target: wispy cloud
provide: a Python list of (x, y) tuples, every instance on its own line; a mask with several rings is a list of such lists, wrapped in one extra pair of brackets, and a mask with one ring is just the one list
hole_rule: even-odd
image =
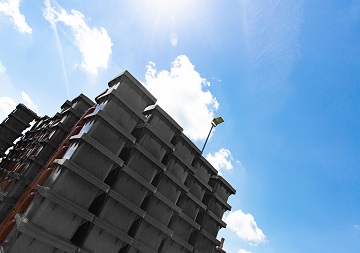
[(216, 111), (219, 105), (216, 99), (206, 87), (210, 85), (195, 69), (194, 65), (190, 61), (186, 55), (179, 55), (173, 62), (170, 71), (165, 70), (159, 71), (155, 68), (155, 63), (149, 63), (145, 77), (146, 81), (145, 85), (158, 100), (158, 104), (164, 108), (183, 128), (186, 135), (193, 140), (198, 140), (205, 139), (211, 126), (211, 121), (214, 116), (214, 111)]
[(54, 30), (56, 29), (56, 23), (61, 22), (71, 28), (74, 38), (74, 43), (78, 48), (83, 58), (82, 57), (81, 67), (90, 74), (97, 75), (99, 68), (107, 68), (112, 51), (112, 43), (106, 29), (102, 27), (98, 28), (90, 28), (85, 21), (85, 16), (80, 12), (76, 10), (71, 10), (69, 13), (57, 4), (57, 8), (51, 6), (50, 0), (45, 0), (45, 9), (43, 13), (46, 20), (48, 20)]
[(257, 224), (254, 219), (254, 218), (250, 213), (246, 214), (241, 210), (237, 210), (229, 213), (224, 219), (227, 224), (227, 228), (228, 228), (234, 232), (243, 240), (252, 243), (262, 243), (266, 242), (266, 237), (262, 230), (258, 228)]
[(253, 71), (252, 82), (256, 88), (255, 91), (260, 101), (264, 101), (264, 98), (280, 98), (287, 89), (286, 85), (287, 79), (291, 72), (299, 53), (298, 39), (302, 22), (302, 0), (298, 1), (286, 0), (241, 0), (242, 20), (242, 24), (249, 60), (251, 62)]
[(0, 63), (0, 74), (7, 72), (6, 71), (6, 69), (4, 65), (2, 65), (1, 61)]
[(355, 0), (351, 3), (350, 12), (350, 17), (354, 20), (356, 21), (360, 19), (360, 2), (359, 0)]
[(227, 149), (223, 148), (218, 151), (212, 154), (210, 152), (206, 157), (206, 158), (214, 167), (216, 169), (221, 173), (222, 170), (229, 170), (233, 169), (233, 167), (232, 162), (233, 158), (230, 151)]
[(237, 252), (240, 253), (251, 253), (251, 252), (244, 249), (241, 249)]
[(27, 33), (31, 34), (32, 33), (32, 29), (27, 23), (23, 14), (21, 14), (19, 9), (20, 5), (20, 0), (9, 0), (7, 1), (1, 1), (0, 4), (0, 13), (2, 13), (10, 18), (10, 19), (18, 30), (22, 33)]
[(21, 94), (21, 96), (26, 106), (33, 110), (33, 111), (37, 111), (38, 107), (34, 104), (32, 100), (28, 94), (22, 91)]
[(45, 3), (45, 8), (43, 14), (45, 18), (50, 24), (51, 28), (52, 28), (56, 43), (56, 46), (58, 50), (58, 52), (60, 56), (62, 67), (63, 76), (65, 81), (66, 92), (69, 98), (70, 94), (69, 85), (68, 81), (67, 72), (65, 65), (63, 52), (61, 43), (59, 35), (57, 28), (55, 14), (51, 11), (52, 9), (51, 5), (50, 0), (45, 0), (44, 5)]

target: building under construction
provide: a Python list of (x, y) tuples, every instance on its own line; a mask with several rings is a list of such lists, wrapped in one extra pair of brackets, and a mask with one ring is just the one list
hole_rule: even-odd
[[(230, 195), (235, 193), (234, 189), (203, 156), (191, 140), (183, 134), (181, 126), (156, 103), (156, 98), (137, 80), (127, 71), (108, 83), (109, 88), (95, 98), (95, 103), (82, 94), (71, 101), (66, 101), (53, 117), (40, 117), (21, 104), (0, 124), (0, 252), (11, 253), (59, 253), (64, 252), (91, 253), (202, 253), (223, 252), (222, 243), (216, 238), (220, 229), (227, 225), (222, 220), (223, 213), (231, 208), (227, 202)], [(36, 122), (30, 128), (30, 122)]]

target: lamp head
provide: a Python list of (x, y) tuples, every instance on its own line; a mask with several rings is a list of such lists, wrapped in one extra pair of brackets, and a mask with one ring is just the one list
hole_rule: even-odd
[(223, 117), (216, 117), (218, 118), (214, 118), (211, 123), (214, 127), (215, 127), (221, 123), (222, 123), (225, 121), (221, 118)]

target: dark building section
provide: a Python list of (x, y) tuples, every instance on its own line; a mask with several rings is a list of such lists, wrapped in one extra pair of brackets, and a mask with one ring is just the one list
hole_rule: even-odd
[(43, 167), (66, 136), (71, 128), (78, 120), (82, 115), (86, 109), (95, 104), (83, 94), (71, 101), (66, 101), (61, 108), (61, 111), (51, 118), (47, 116), (37, 118), (35, 123), (31, 129), (25, 133), (17, 143), (10, 150), (7, 156), (3, 158), (0, 164), (0, 222), (2, 221), (17, 201), (24, 193), (30, 184), (35, 178)]
[[(67, 101), (60, 112), (52, 118), (45, 117), (38, 120), (31, 130), (25, 134), (1, 164), (1, 185), (2, 201), (0, 205), (9, 206), (4, 212), (0, 226), (0, 241), (3, 251), (13, 253), (38, 252), (151, 253), (201, 253), (224, 252), (219, 246), (221, 242), (216, 239), (219, 230), (227, 225), (222, 220), (223, 213), (231, 208), (227, 202), (229, 196), (236, 191), (217, 172), (201, 154), (200, 150), (182, 133), (182, 128), (159, 105), (155, 105), (156, 99), (129, 72), (125, 72), (108, 83), (109, 88), (97, 97), (95, 106), (83, 94), (71, 102)], [(32, 160), (37, 168), (27, 169)], [(11, 184), (4, 191), (3, 185)]]
[(30, 126), (30, 124), (33, 120), (38, 118), (37, 114), (22, 104), (19, 104), (8, 116), (0, 125), (0, 158), (5, 156), (5, 152), (12, 146), (14, 141), (21, 136), (23, 131)]

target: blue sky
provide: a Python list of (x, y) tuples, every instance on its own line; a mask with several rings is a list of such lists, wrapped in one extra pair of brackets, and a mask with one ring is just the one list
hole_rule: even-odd
[(236, 188), (237, 192), (229, 201), (233, 208), (224, 217), (229, 226), (218, 234), (226, 238), (225, 248), (228, 253), (320, 253), (360, 252), (360, 21), (360, 0), (313, 1), (307, 0), (245, 0), (223, 1), (208, 0), (98, 1), (58, 1), (0, 0), (0, 121), (19, 103), (24, 103), (41, 115), (54, 115), (64, 101), (83, 93), (92, 99), (106, 88), (108, 81), (126, 69), (142, 82), (158, 99), (159, 105), (169, 112), (184, 128), (186, 133), (201, 147), (208, 132), (212, 116), (222, 116), (226, 122), (216, 128), (205, 150), (205, 155), (231, 184)]

